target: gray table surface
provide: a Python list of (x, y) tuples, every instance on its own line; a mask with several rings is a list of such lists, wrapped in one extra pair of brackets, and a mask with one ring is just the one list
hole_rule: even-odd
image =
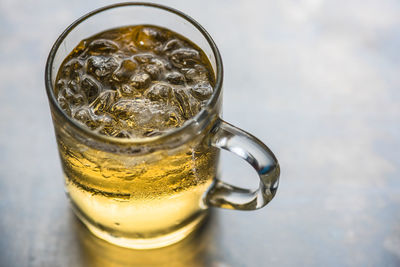
[[(322, 1), (318, 0), (282, 1), (162, 1), (167, 5), (178, 8), (198, 20), (212, 35), (222, 53), (225, 69), (224, 100), (224, 119), (256, 135), (274, 151), (280, 162), (282, 171), (280, 186), (276, 197), (266, 208), (252, 212), (244, 212), (215, 209), (211, 220), (198, 235), (179, 244), (159, 250), (135, 251), (112, 246), (91, 236), (72, 214), (63, 191), (61, 172), (43, 80), (45, 60), (52, 44), (64, 28), (78, 17), (91, 10), (109, 3), (105, 1), (40, 1), (0, 0), (0, 266), (144, 266), (148, 265), (189, 266), (400, 266), (400, 33), (400, 2), (393, 0), (371, 1)], [(239, 185), (256, 185), (257, 179), (251, 168), (238, 159), (224, 152), (222, 166), (224, 179)]]

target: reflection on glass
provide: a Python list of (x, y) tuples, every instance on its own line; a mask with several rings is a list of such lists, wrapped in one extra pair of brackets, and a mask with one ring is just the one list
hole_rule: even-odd
[(211, 255), (208, 255), (213, 252), (211, 229), (209, 225), (209, 217), (204, 224), (199, 229), (183, 240), (173, 245), (157, 249), (141, 250), (137, 250), (118, 247), (96, 237), (90, 233), (83, 224), (76, 220), (76, 231), (83, 254), (83, 266), (102, 266), (106, 267), (111, 266), (116, 267), (121, 266), (174, 266), (178, 267), (189, 266), (193, 267), (210, 266), (211, 262)]

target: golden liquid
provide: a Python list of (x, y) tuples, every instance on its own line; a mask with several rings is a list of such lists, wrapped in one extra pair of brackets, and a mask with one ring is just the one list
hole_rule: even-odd
[(75, 209), (85, 222), (94, 227), (92, 231), (104, 238), (111, 237), (113, 242), (123, 246), (141, 248), (160, 246), (170, 243), (175, 238), (181, 239), (189, 233), (200, 221), (206, 208), (203, 204), (203, 196), (215, 176), (216, 152), (208, 149), (198, 150), (187, 148), (173, 155), (169, 155), (165, 152), (159, 152), (143, 157), (133, 157), (129, 155), (116, 155), (88, 148), (85, 152), (77, 152), (63, 144), (63, 140), (59, 140), (61, 157), (65, 174), (67, 191)]
[[(195, 137), (192, 141), (173, 150), (159, 150), (146, 155), (132, 155), (107, 152), (84, 145), (63, 129), (63, 122), (59, 122), (55, 119), (58, 146), (65, 176), (66, 189), (75, 211), (80, 218), (94, 234), (112, 243), (131, 248), (149, 248), (160, 247), (177, 241), (188, 235), (200, 222), (205, 214), (206, 208), (203, 202), (203, 196), (215, 176), (218, 155), (216, 149), (205, 144), (206, 134)], [(168, 98), (156, 103), (167, 103), (170, 109), (176, 108), (177, 124), (172, 124), (168, 120), (166, 125), (161, 124), (159, 128), (151, 124), (145, 125), (146, 131), (139, 127), (132, 116), (123, 120), (113, 113), (112, 105), (115, 101), (147, 98), (149, 88), (136, 91), (134, 96), (123, 95), (117, 82), (113, 81), (113, 85), (117, 88), (109, 109), (90, 111), (95, 121), (96, 116), (112, 116), (112, 121), (105, 127), (101, 126), (99, 133), (126, 138), (133, 135), (141, 136), (149, 132), (161, 133), (171, 127), (178, 127), (197, 112), (203, 103), (187, 92), (185, 103), (178, 97)], [(93, 109), (94, 98), (90, 100), (84, 96), (79, 103), (60, 103), (65, 112), (71, 116), (85, 105)], [(86, 43), (101, 37), (110, 36), (123, 42), (124, 38), (116, 38), (122, 34), (134, 32), (142, 26), (115, 29), (92, 37)], [(164, 29), (170, 38), (178, 38), (192, 47), (199, 48), (186, 39)], [(82, 42), (66, 59), (63, 64), (84, 50), (81, 46), (86, 42)], [(202, 51), (201, 62), (207, 69), (212, 70)], [(74, 76), (68, 68), (68, 77), (59, 72), (58, 78), (66, 78)], [(184, 90), (183, 85), (171, 85), (173, 89)], [(124, 135), (115, 134), (114, 125), (120, 134), (122, 130), (130, 134)], [(197, 82), (187, 80), (185, 86), (193, 86)], [(77, 70), (78, 78), (74, 78), (78, 84), (82, 70)], [(92, 121), (86, 120), (85, 125), (94, 128)], [(58, 86), (55, 91), (66, 90)], [(213, 77), (208, 81), (213, 85)], [(160, 81), (154, 80), (153, 85)], [(63, 70), (64, 65), (59, 68)]]

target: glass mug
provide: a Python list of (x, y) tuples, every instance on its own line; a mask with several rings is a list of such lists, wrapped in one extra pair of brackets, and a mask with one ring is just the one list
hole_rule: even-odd
[[(221, 119), (223, 69), (221, 57), (215, 44), (206, 30), (190, 17), (172, 8), (149, 3), (122, 3), (101, 8), (87, 14), (70, 25), (56, 41), (50, 52), (46, 66), (45, 81), (60, 156), (65, 179), (65, 188), (75, 213), (93, 234), (111, 243), (124, 247), (140, 249), (162, 247), (176, 242), (186, 237), (199, 226), (207, 214), (209, 206), (241, 210), (254, 210), (264, 207), (274, 196), (277, 190), (280, 172), (278, 162), (273, 154), (263, 143), (253, 136), (229, 124)], [(81, 40), (105, 30), (117, 27), (140, 24), (149, 24), (163, 27), (174, 31), (186, 37), (197, 45), (204, 51), (212, 65), (216, 79), (216, 83), (213, 94), (201, 111), (182, 126), (159, 136), (133, 139), (124, 139), (102, 135), (83, 127), (65, 114), (57, 102), (54, 91), (56, 75), (63, 60)], [(254, 191), (233, 186), (216, 179), (220, 149), (228, 150), (244, 159), (254, 167), (260, 178), (259, 188)]]

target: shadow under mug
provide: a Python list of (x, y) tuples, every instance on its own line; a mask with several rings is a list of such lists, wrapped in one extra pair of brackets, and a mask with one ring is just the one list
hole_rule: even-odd
[[(65, 181), (66, 190), (76, 214), (92, 233), (107, 241), (120, 246), (141, 249), (161, 247), (174, 243), (184, 238), (200, 225), (210, 207), (216, 207), (240, 210), (254, 210), (264, 207), (275, 195), (278, 185), (280, 171), (278, 162), (270, 149), (254, 136), (222, 120), (221, 115), (223, 71), (222, 61), (218, 49), (209, 34), (194, 20), (181, 12), (171, 8), (151, 3), (121, 3), (101, 8), (89, 13), (72, 23), (59, 37), (50, 51), (46, 67), (45, 80)], [(188, 38), (199, 46), (206, 54), (212, 65), (216, 79), (216, 83), (213, 94), (203, 109), (181, 127), (172, 130), (163, 135), (138, 139), (123, 139), (102, 135), (88, 129), (73, 120), (65, 114), (57, 102), (54, 91), (54, 86), (57, 72), (63, 60), (81, 40), (108, 29), (138, 24), (150, 24), (170, 29)], [(260, 179), (259, 188), (254, 191), (227, 184), (217, 178), (218, 159), (220, 149), (228, 150), (242, 158), (252, 165)]]

